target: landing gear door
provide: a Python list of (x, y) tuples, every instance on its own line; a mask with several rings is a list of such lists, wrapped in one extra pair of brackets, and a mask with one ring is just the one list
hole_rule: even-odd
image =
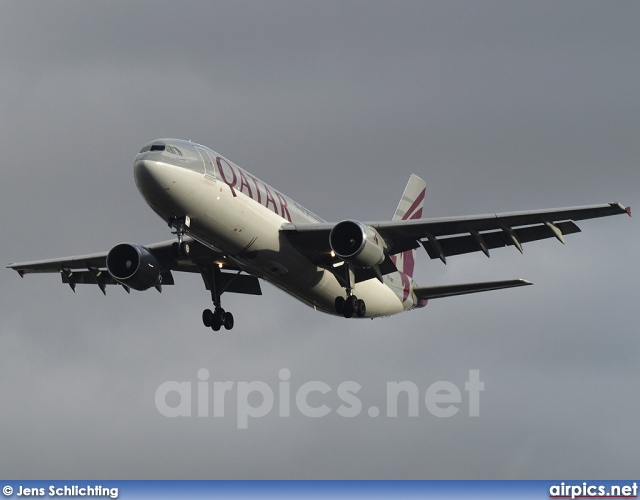
[(214, 161), (210, 154), (204, 149), (196, 146), (196, 149), (202, 158), (204, 166), (204, 174), (205, 178), (215, 181), (216, 179), (215, 172), (215, 168)]

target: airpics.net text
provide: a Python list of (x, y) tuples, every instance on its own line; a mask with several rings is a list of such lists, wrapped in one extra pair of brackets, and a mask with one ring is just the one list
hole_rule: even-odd
[[(155, 404), (159, 413), (168, 418), (197, 416), (223, 418), (230, 402), (226, 396), (235, 392), (237, 429), (248, 429), (250, 419), (262, 418), (272, 413), (277, 405), (277, 417), (292, 417), (292, 406), (300, 415), (310, 418), (323, 418), (334, 411), (327, 403), (334, 389), (328, 384), (318, 380), (306, 382), (292, 389), (290, 369), (280, 369), (277, 391), (264, 381), (209, 381), (210, 371), (202, 367), (197, 373), (197, 382), (185, 381), (165, 381), (155, 391)], [(459, 414), (463, 400), (463, 392), (454, 382), (438, 381), (430, 384), (423, 393), (413, 381), (386, 381), (386, 416), (393, 418), (400, 414), (410, 417), (418, 417), (423, 406), (429, 414), (439, 418), (448, 418)], [(363, 403), (358, 395), (363, 387), (356, 381), (344, 381), (336, 386), (335, 393), (340, 403), (334, 412), (342, 418), (352, 418), (360, 416), (363, 410)], [(480, 394), (485, 388), (484, 382), (480, 380), (480, 370), (471, 369), (464, 385), (468, 407), (468, 417), (480, 416)], [(381, 416), (379, 406), (368, 406), (367, 415), (371, 418)], [(402, 406), (399, 413), (399, 400)]]

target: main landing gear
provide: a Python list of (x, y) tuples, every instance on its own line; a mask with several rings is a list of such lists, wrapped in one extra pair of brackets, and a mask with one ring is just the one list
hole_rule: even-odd
[(364, 317), (366, 314), (366, 305), (363, 299), (358, 299), (355, 295), (349, 295), (345, 298), (341, 296), (336, 297), (335, 302), (336, 313), (344, 315), (345, 318), (351, 318), (354, 314), (358, 317)]
[[(346, 290), (347, 298), (340, 296), (336, 297), (335, 302), (335, 309), (337, 313), (342, 315), (346, 318), (351, 318), (354, 314), (358, 317), (364, 317), (366, 314), (366, 305), (364, 300), (357, 298), (352, 292), (353, 273), (351, 271), (349, 262), (344, 262), (343, 266), (344, 270), (344, 275), (339, 280)], [(338, 279), (339, 274), (335, 275)]]
[(209, 309), (204, 309), (202, 316), (203, 323), (205, 327), (210, 327), (214, 331), (219, 331), (223, 325), (226, 330), (231, 330), (234, 325), (234, 319), (232, 313), (226, 311), (220, 307), (216, 307), (213, 312)]
[[(231, 330), (234, 325), (234, 317), (230, 312), (226, 312), (221, 306), (220, 296), (224, 291), (221, 280), (219, 266), (212, 265), (201, 271), (207, 285), (211, 292), (212, 300), (215, 308), (213, 312), (209, 309), (205, 309), (202, 314), (202, 320), (205, 327), (210, 328), (214, 331), (219, 331), (223, 326), (227, 330)], [(175, 229), (172, 234), (177, 235), (178, 241), (172, 244), (174, 256), (177, 258), (188, 258), (191, 253), (191, 249), (189, 241), (184, 241), (184, 235), (188, 235), (191, 221), (189, 216), (180, 216), (172, 215), (168, 221), (168, 226)]]
[(221, 306), (221, 302), (220, 297), (224, 291), (222, 284), (220, 267), (214, 265), (209, 267), (206, 273), (202, 273), (207, 285), (211, 292), (212, 301), (215, 308), (213, 312), (209, 309), (205, 309), (202, 314), (202, 320), (205, 327), (210, 328), (214, 331), (219, 331), (223, 326), (227, 330), (231, 330), (234, 325), (234, 318), (232, 313), (225, 311)]

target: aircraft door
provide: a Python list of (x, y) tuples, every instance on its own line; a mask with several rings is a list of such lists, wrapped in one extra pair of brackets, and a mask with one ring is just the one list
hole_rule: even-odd
[(204, 165), (204, 174), (205, 178), (212, 180), (216, 180), (215, 172), (215, 168), (214, 161), (210, 154), (205, 149), (198, 147), (195, 148), (199, 153), (202, 158)]

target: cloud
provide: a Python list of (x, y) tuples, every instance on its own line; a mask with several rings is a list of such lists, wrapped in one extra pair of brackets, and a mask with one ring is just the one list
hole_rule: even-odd
[[(0, 140), (3, 162), (0, 202), (5, 237), (1, 252), (5, 263), (106, 250), (123, 240), (147, 243), (170, 238), (168, 227), (144, 204), (133, 183), (132, 160), (142, 145), (157, 137), (180, 137), (208, 145), (329, 220), (390, 218), (408, 176), (414, 172), (428, 179), (425, 216), (461, 215), (618, 201), (633, 205), (638, 194), (638, 42), (636, 6), (537, 4), (340, 3), (162, 2), (41, 5), (35, 10), (17, 2), (6, 4), (2, 22)], [(1, 284), (3, 312), (0, 322), (0, 393), (3, 397), (0, 467), (8, 478), (457, 478), (628, 477), (634, 473), (632, 455), (640, 440), (637, 429), (637, 286), (639, 240), (635, 219), (617, 218), (580, 223), (584, 233), (567, 238), (566, 247), (550, 240), (526, 246), (524, 255), (508, 250), (450, 259), (446, 267), (421, 253), (417, 262), (418, 282), (435, 284), (524, 277), (535, 282), (535, 287), (432, 301), (426, 309), (375, 321), (346, 321), (315, 312), (267, 284), (262, 298), (224, 295), (224, 306), (237, 317), (234, 331), (215, 334), (201, 326), (200, 313), (211, 302), (199, 276), (176, 276), (176, 286), (129, 295), (114, 286), (104, 298), (97, 287), (79, 286), (75, 295), (55, 276), (19, 276), (7, 269)], [(225, 418), (164, 418), (153, 404), (157, 387), (169, 380), (197, 383), (201, 367), (210, 371), (210, 381), (264, 381), (277, 391), (281, 368), (290, 370), (292, 392), (309, 381), (324, 381), (333, 391), (312, 401), (333, 406), (327, 418), (279, 417), (276, 411), (237, 430), (237, 393), (232, 392)], [(418, 417), (368, 417), (369, 406), (384, 408), (386, 382), (408, 380), (424, 393), (431, 383), (446, 379), (462, 388), (470, 369), (478, 369), (485, 384), (479, 418), (465, 416), (465, 401), (458, 415), (440, 420), (422, 408)], [(360, 383), (363, 412), (352, 420), (336, 414), (338, 385), (346, 380)]]

